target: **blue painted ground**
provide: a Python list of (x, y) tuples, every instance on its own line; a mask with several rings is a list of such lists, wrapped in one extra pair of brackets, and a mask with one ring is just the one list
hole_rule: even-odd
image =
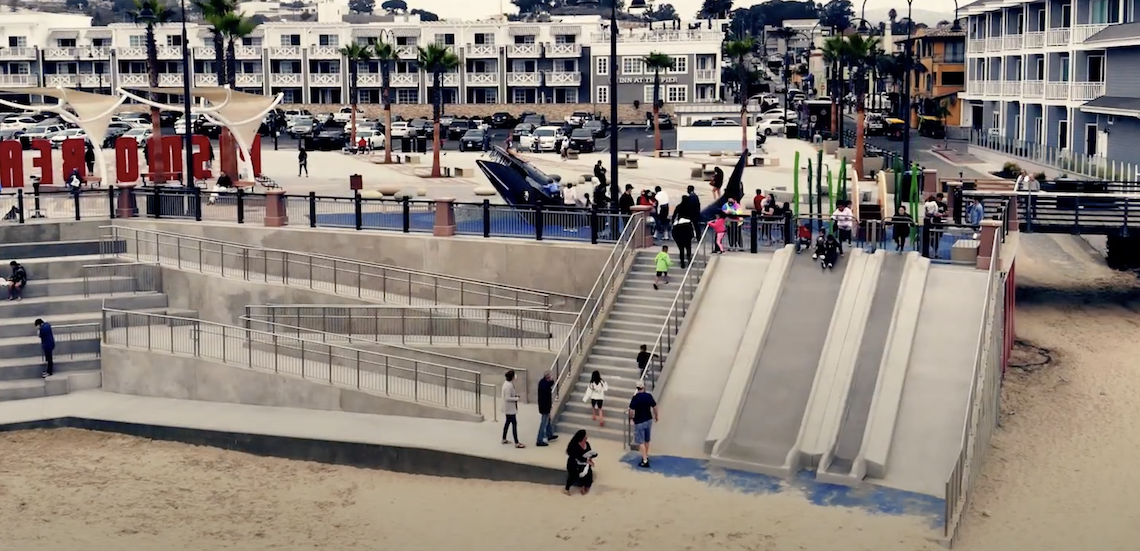
[[(490, 235), (496, 237), (514, 237), (535, 239), (536, 231), (534, 225), (524, 215), (503, 212), (491, 215)], [(552, 223), (545, 223), (543, 227), (543, 239), (579, 241), (590, 241), (591, 237), (588, 223), (581, 226)], [(362, 216), (362, 229), (403, 231), (403, 214), (398, 212), (388, 213), (374, 213), (364, 212)], [(316, 214), (317, 227), (355, 227), (355, 215), (351, 212), (336, 213)], [(409, 229), (413, 232), (431, 232), (434, 224), (434, 213), (426, 212), (412, 212), (409, 216)], [(456, 223), (457, 233), (461, 235), (483, 235), (484, 227), (482, 217), (467, 219), (458, 219)], [(614, 240), (605, 230), (599, 233), (599, 242), (610, 242)]]
[[(705, 460), (667, 456), (652, 456), (652, 467), (645, 472), (676, 478), (691, 478), (715, 487), (725, 488), (749, 494), (768, 494), (782, 492), (799, 492), (814, 505), (856, 508), (875, 514), (918, 516), (929, 518), (932, 529), (941, 529), (944, 525), (944, 500), (936, 497), (871, 485), (857, 488), (818, 482), (813, 472), (802, 471), (789, 481), (765, 475), (716, 467)], [(621, 462), (639, 471), (640, 455), (631, 452), (622, 457)]]

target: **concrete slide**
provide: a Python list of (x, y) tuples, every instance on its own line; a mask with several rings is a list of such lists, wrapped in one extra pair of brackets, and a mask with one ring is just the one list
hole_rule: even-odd
[[(760, 349), (728, 435), (713, 446), (712, 462), (719, 466), (785, 477), (791, 475), (792, 467), (790, 459), (799, 455), (794, 453), (827, 339), (830, 325), (843, 286), (850, 287), (846, 274), (851, 266), (864, 265), (866, 258), (861, 251), (853, 250), (831, 271), (824, 270), (806, 254), (796, 256), (776, 304), (766, 336), (759, 344)], [(862, 267), (854, 273), (862, 275)]]
[[(773, 255), (725, 255), (714, 259), (717, 265), (708, 284), (704, 288), (694, 318), (685, 322), (690, 326), (684, 346), (680, 347), (663, 395), (657, 397), (663, 408), (661, 421), (654, 427), (654, 452), (667, 455), (695, 458), (707, 458), (703, 445), (738, 350), (746, 338), (745, 333), (755, 303), (773, 263)], [(774, 255), (787, 259), (787, 253)]]

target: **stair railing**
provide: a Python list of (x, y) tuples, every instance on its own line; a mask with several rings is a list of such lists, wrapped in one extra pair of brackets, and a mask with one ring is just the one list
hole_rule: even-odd
[[(641, 372), (639, 382), (647, 389), (655, 391), (669, 355), (672, 351), (676, 336), (678, 335), (709, 262), (715, 234), (710, 228), (706, 227), (697, 246), (693, 249), (693, 256), (685, 271), (658, 335), (650, 352), (650, 359), (645, 370)], [(625, 441), (632, 446), (632, 419), (627, 417), (623, 425)]]

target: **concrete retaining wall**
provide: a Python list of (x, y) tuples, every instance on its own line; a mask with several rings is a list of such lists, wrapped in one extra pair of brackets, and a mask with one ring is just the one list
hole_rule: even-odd
[(774, 253), (771, 263), (766, 273), (738, 350), (704, 444), (704, 451), (711, 454), (716, 446), (728, 437), (738, 414), (760, 352), (766, 339), (780, 294), (791, 268), (792, 261), (795, 255), (793, 246), (787, 246)]
[[(111, 221), (107, 220), (85, 221), (72, 221), (55, 222), (37, 221), (24, 224), (12, 224), (8, 223), (0, 224), (0, 243), (20, 243), (66, 241), (93, 239), (98, 239), (100, 235), (99, 227), (111, 225)], [(30, 187), (26, 191), (26, 206), (30, 213), (32, 201)]]
[(103, 390), (122, 394), (227, 403), (416, 417), (479, 422), (484, 419), (480, 416), (317, 383), (289, 376), (265, 373), (190, 357), (103, 345), (102, 351)]

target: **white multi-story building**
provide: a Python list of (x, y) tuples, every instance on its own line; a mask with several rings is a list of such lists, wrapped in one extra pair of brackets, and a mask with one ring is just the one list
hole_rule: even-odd
[[(509, 22), (500, 19), (465, 22), (422, 22), (415, 16), (395, 15), (367, 24), (296, 22), (274, 22), (261, 25), (236, 48), (238, 90), (259, 93), (283, 93), (285, 103), (342, 104), (349, 99), (348, 65), (338, 49), (351, 42), (368, 44), (383, 40), (397, 45), (400, 58), (392, 67), (391, 84), (395, 103), (426, 103), (430, 78), (416, 64), (417, 47), (431, 43), (450, 45), (462, 60), (459, 70), (443, 75), (443, 93), (447, 103), (606, 103), (610, 98), (609, 36), (608, 23), (597, 16), (571, 16), (538, 22)], [(92, 28), (89, 18), (43, 14), (6, 14), (0, 21), (0, 89), (65, 86), (94, 91), (149, 85), (144, 27), (126, 24)], [(653, 51), (671, 55), (677, 67), (663, 75), (663, 100), (679, 103), (718, 100), (724, 22), (703, 22), (620, 27), (617, 98), (622, 102), (651, 101), (653, 76), (640, 60)], [(194, 86), (216, 86), (215, 53), (208, 27), (190, 24), (187, 45), (182, 44), (180, 24), (170, 24), (157, 27), (160, 86), (180, 86), (184, 77), (182, 47), (189, 46)], [(359, 83), (363, 103), (379, 103), (382, 95), (378, 62), (361, 63)]]

